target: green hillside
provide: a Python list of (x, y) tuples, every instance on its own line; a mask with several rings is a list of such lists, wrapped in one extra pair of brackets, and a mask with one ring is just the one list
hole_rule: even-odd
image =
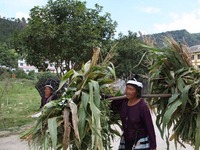
[(26, 21), (23, 17), (22, 20), (18, 19), (12, 20), (0, 18), (0, 42), (6, 42), (9, 46), (10, 44), (11, 39), (12, 41), (12, 36), (14, 32), (19, 30), (23, 28), (24, 26), (25, 28), (26, 22)]
[(169, 31), (156, 34), (150, 35), (148, 36), (151, 36), (155, 38), (158, 45), (161, 46), (162, 46), (162, 40), (164, 36), (172, 36), (177, 42), (186, 43), (190, 48), (190, 46), (199, 45), (200, 43), (200, 33), (196, 33), (190, 34), (188, 31), (184, 30), (178, 30), (174, 31)]
[[(169, 31), (155, 34), (150, 35), (146, 35), (149, 36), (154, 37), (159, 46), (162, 46), (162, 41), (163, 37), (168, 35), (172, 36), (175, 40), (179, 42), (183, 42), (187, 44), (188, 46), (199, 45), (200, 43), (200, 33), (194, 33), (192, 34), (185, 30), (177, 30), (173, 31)], [(18, 19), (16, 19), (13, 21), (6, 19), (0, 18), (0, 42), (7, 42), (7, 43), (11, 40), (12, 36), (13, 33), (17, 30), (19, 30), (25, 27), (26, 25), (26, 21), (23, 17), (22, 20)]]

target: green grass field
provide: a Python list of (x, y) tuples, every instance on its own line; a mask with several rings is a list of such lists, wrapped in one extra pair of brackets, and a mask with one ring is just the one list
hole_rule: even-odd
[[(6, 81), (0, 81), (0, 99), (2, 110), (1, 109), (2, 114), (0, 114), (0, 130), (3, 130), (15, 127), (19, 127), (25, 125), (33, 123), (35, 119), (29, 116), (33, 114), (39, 112), (40, 100), (40, 96), (38, 92), (35, 88), (36, 81), (29, 80), (25, 79), (11, 79), (7, 81), (6, 82), (10, 84), (9, 85), (6, 92), (2, 93), (5, 88), (5, 82)], [(3, 93), (3, 96), (1, 96), (2, 94)]]

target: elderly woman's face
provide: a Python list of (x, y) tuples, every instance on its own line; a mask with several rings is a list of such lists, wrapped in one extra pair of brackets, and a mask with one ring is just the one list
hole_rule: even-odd
[(48, 96), (51, 95), (52, 91), (53, 90), (49, 87), (45, 87), (44, 92), (46, 93), (44, 94)]
[(135, 87), (131, 85), (126, 85), (126, 88), (125, 93), (127, 98), (129, 99), (133, 99), (137, 97), (137, 91)]

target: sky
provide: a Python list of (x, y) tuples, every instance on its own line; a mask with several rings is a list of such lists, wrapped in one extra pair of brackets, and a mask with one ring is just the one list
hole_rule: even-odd
[[(103, 15), (106, 12), (111, 14), (111, 19), (118, 23), (116, 30), (116, 34), (120, 33), (120, 32), (127, 36), (128, 31), (136, 32), (140, 31), (144, 34), (151, 34), (164, 32), (169, 31), (179, 30), (186, 29), (190, 33), (200, 33), (200, 0), (122, 0), (86, 0), (86, 6), (89, 8), (94, 8), (94, 6), (97, 2), (100, 6), (103, 6)], [(1, 17), (10, 18), (14, 17), (15, 18), (29, 17), (29, 13), (31, 8), (35, 6), (41, 6), (41, 7), (46, 5), (48, 0), (0, 0), (0, 13)]]

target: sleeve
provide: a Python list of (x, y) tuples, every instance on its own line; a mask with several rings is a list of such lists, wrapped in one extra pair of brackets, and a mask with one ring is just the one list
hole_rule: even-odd
[(117, 100), (108, 99), (110, 98), (114, 98), (112, 96), (104, 95), (103, 94), (101, 95), (103, 100), (107, 99), (107, 100), (111, 101), (110, 108), (111, 110), (116, 111), (117, 109), (117, 111), (121, 109), (122, 104), (124, 100), (126, 100), (126, 98), (124, 99), (125, 98), (121, 98)]
[(123, 101), (124, 100), (119, 99), (121, 100), (113, 100), (111, 103), (111, 110), (119, 110), (117, 111), (121, 110), (122, 105)]
[(143, 115), (144, 115), (143, 117), (145, 125), (145, 127), (149, 136), (150, 149), (156, 149), (157, 145), (156, 147), (156, 137), (154, 127), (152, 120), (151, 114), (149, 109), (147, 105), (146, 104), (143, 108)]

